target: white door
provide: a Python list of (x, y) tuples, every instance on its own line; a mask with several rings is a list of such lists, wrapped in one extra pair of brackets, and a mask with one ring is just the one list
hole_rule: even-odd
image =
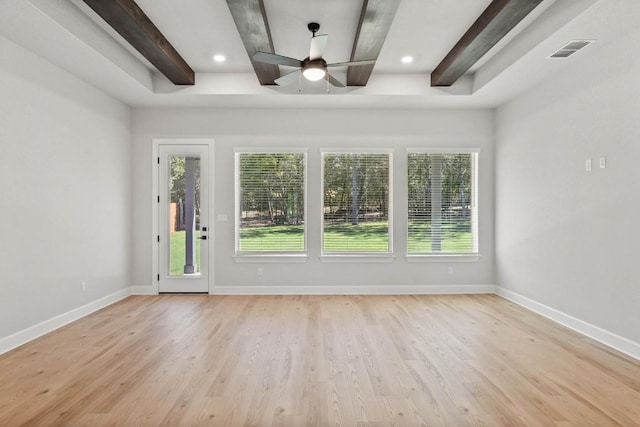
[(207, 293), (209, 289), (209, 273), (208, 256), (209, 242), (208, 209), (209, 197), (208, 145), (168, 145), (161, 144), (158, 151), (159, 177), (159, 210), (158, 214), (159, 226), (158, 238), (159, 242), (159, 293)]

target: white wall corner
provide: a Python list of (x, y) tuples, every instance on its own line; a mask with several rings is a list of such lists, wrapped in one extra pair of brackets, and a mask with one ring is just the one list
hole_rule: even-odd
[(68, 324), (119, 301), (131, 295), (131, 289), (128, 287), (108, 295), (37, 324), (8, 336), (0, 339), (0, 354), (5, 353), (26, 343), (53, 331)]
[(553, 308), (523, 296), (517, 293), (496, 285), (496, 295), (497, 295), (541, 315), (566, 327), (576, 331), (588, 337), (606, 345), (635, 359), (640, 360), (640, 343), (635, 342), (611, 332), (571, 316)]

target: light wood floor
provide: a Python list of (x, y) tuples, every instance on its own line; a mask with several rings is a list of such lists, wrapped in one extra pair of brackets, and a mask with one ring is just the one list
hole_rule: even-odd
[(158, 296), (129, 298), (0, 357), (0, 425), (126, 426), (191, 425), (220, 426), (467, 426), (581, 426), (640, 425), (640, 363), (493, 295), (473, 296)]

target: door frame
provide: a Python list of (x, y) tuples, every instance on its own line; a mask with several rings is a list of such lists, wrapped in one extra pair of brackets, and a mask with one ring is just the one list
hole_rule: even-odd
[(215, 230), (213, 218), (215, 202), (214, 193), (215, 178), (214, 161), (214, 138), (152, 138), (152, 152), (151, 161), (152, 181), (151, 206), (152, 218), (151, 222), (152, 268), (152, 274), (151, 281), (153, 288), (153, 294), (159, 295), (160, 255), (158, 237), (160, 233), (159, 214), (160, 205), (158, 201), (160, 185), (159, 180), (159, 166), (158, 161), (160, 145), (208, 145), (208, 165), (209, 177), (208, 181), (209, 187), (208, 196), (209, 202), (208, 204), (207, 223), (209, 227), (208, 236), (208, 294), (212, 294), (214, 289), (215, 255)]

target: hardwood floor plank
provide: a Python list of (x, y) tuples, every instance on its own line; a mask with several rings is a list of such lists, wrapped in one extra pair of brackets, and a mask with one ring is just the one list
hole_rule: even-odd
[(343, 360), (328, 360), (329, 369), (328, 398), (329, 410), (328, 417), (330, 426), (345, 426), (349, 425), (350, 421), (355, 419), (353, 408), (348, 390), (348, 377), (346, 373), (345, 364)]
[(173, 295), (131, 297), (0, 356), (0, 425), (69, 426), (249, 425), (264, 426), (521, 426), (640, 426), (640, 362), (494, 295), (417, 296), (197, 296)]
[(301, 415), (279, 415), (274, 417), (274, 421), (273, 422), (272, 427), (299, 427), (305, 425), (304, 421), (304, 417)]
[(303, 356), (300, 344), (292, 343), (288, 347), (285, 359), (281, 363), (280, 376), (276, 391), (278, 398), (278, 405), (277, 416), (289, 416), (302, 414), (303, 410), (303, 402), (302, 398), (305, 384), (302, 365)]

